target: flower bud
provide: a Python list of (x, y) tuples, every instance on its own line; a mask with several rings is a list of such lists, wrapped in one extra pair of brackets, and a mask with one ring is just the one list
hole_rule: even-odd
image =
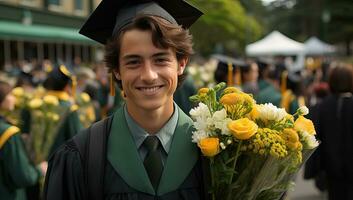
[(309, 109), (305, 106), (301, 106), (298, 110), (299, 115), (307, 115), (309, 113)]

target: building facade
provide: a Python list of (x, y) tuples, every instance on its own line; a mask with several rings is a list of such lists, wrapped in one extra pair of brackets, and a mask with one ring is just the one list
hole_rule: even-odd
[(30, 62), (34, 60), (40, 62), (46, 59), (56, 62), (72, 63), (76, 59), (80, 59), (84, 63), (91, 63), (101, 59), (101, 52), (102, 46), (80, 35), (78, 31), (87, 17), (94, 9), (99, 4), (100, 0), (0, 0), (0, 69), (4, 69), (5, 66), (13, 65), (14, 63), (23, 61)]

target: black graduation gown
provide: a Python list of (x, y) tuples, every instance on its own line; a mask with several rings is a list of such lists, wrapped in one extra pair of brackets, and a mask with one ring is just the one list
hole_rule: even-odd
[[(114, 115), (113, 119), (111, 132), (108, 139), (107, 159), (105, 167), (104, 182), (104, 193), (105, 199), (114, 200), (147, 200), (151, 199), (170, 200), (197, 200), (206, 199), (203, 181), (203, 162), (196, 145), (191, 143), (191, 135), (187, 136), (184, 132), (192, 133), (184, 130), (190, 130), (191, 124), (188, 117), (178, 107), (179, 113), (178, 123), (167, 160), (160, 183), (159, 190), (155, 192), (148, 179), (142, 163), (138, 158), (138, 153), (135, 146), (131, 145), (133, 141), (131, 135), (127, 129), (126, 121), (123, 117), (123, 109), (119, 109)], [(46, 179), (44, 195), (45, 199), (56, 200), (77, 200), (86, 199), (85, 188), (82, 166), (78, 149), (73, 141), (69, 141), (58, 150), (49, 160), (49, 166)], [(114, 130), (119, 130), (119, 134), (115, 134)], [(81, 134), (80, 137), (84, 139), (86, 136)], [(188, 141), (185, 141), (186, 137)], [(192, 151), (189, 151), (191, 147)]]
[(320, 154), (321, 166), (327, 175), (329, 192), (330, 199), (353, 199), (353, 120), (353, 98), (342, 98), (335, 95), (332, 95), (325, 98), (321, 104), (319, 104), (316, 114), (317, 118), (314, 122), (318, 133), (322, 141), (320, 145)]

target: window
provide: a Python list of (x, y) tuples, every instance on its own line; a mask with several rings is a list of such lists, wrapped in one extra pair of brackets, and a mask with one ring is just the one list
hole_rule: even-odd
[(50, 0), (48, 1), (50, 5), (58, 5), (59, 7), (60, 3), (60, 0)]
[(83, 1), (81, 0), (75, 0), (74, 3), (74, 9), (77, 10), (83, 10)]

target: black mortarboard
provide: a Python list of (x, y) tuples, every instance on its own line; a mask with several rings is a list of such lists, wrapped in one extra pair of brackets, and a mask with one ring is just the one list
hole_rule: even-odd
[(64, 65), (59, 65), (55, 67), (48, 73), (47, 78), (44, 82), (43, 84), (46, 89), (56, 90), (60, 90), (63, 88), (72, 81), (73, 82), (77, 81), (76, 80), (76, 78), (74, 74), (72, 69)]
[(185, 28), (189, 28), (203, 13), (183, 0), (102, 0), (98, 6), (87, 20), (80, 30), (80, 34), (84, 35), (100, 43), (105, 44), (108, 39), (132, 21), (137, 15), (149, 15), (161, 17), (172, 23), (176, 23), (183, 26)]

